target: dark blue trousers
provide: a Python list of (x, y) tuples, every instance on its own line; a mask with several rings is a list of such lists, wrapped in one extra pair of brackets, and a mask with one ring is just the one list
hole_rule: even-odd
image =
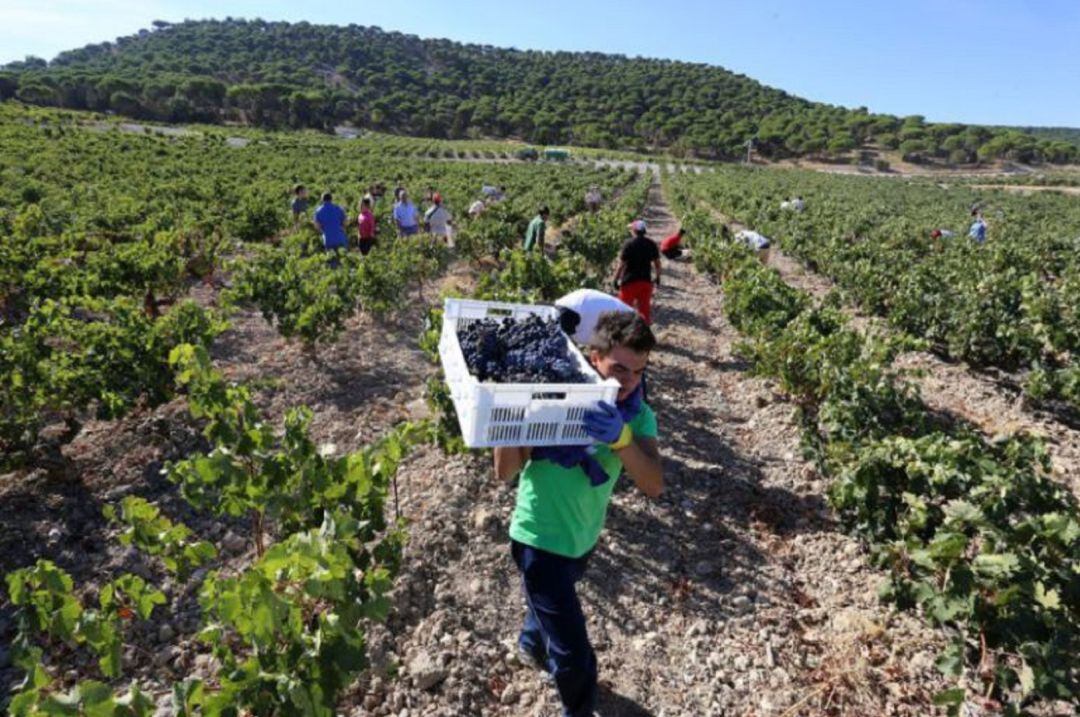
[(595, 655), (588, 639), (585, 618), (574, 587), (585, 571), (589, 554), (575, 560), (512, 541), (512, 555), (521, 573), (528, 607), (519, 640), (521, 647), (537, 657), (552, 676), (563, 705), (564, 717), (591, 717), (596, 707), (597, 697), (597, 664)]

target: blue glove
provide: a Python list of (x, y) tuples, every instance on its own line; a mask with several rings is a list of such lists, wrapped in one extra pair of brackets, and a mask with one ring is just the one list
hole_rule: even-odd
[(597, 408), (585, 412), (583, 416), (583, 427), (588, 436), (601, 443), (612, 444), (620, 439), (625, 423), (617, 407), (611, 403), (601, 402)]

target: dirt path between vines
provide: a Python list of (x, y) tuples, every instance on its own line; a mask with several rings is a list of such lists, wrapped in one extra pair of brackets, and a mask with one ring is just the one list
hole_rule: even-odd
[[(951, 362), (929, 352), (907, 352), (896, 359), (895, 366), (909, 370), (911, 380), (919, 386), (924, 403), (932, 410), (950, 415), (969, 423), (990, 438), (1025, 432), (1040, 437), (1047, 443), (1054, 477), (1080, 498), (1080, 431), (1064, 423), (1051, 414), (1034, 409), (1026, 403), (1020, 390), (1012, 388), (988, 374), (980, 373), (963, 362)], [(785, 282), (820, 299), (835, 287), (828, 277), (809, 270), (801, 261), (786, 254), (774, 246), (769, 251), (767, 264), (778, 271)], [(882, 317), (865, 315), (857, 307), (844, 308), (852, 318), (852, 325), (859, 330), (891, 331)], [(735, 231), (746, 227), (710, 207), (714, 216)]]
[[(940, 638), (911, 615), (895, 614), (878, 602), (874, 591), (882, 576), (868, 567), (859, 545), (836, 529), (823, 498), (824, 483), (801, 457), (793, 407), (779, 400), (766, 381), (750, 377), (747, 366), (731, 353), (739, 336), (722, 316), (722, 293), (687, 263), (668, 263), (657, 301), (656, 326), (661, 344), (650, 367), (650, 400), (659, 417), (666, 488), (659, 501), (651, 501), (623, 481), (613, 497), (607, 524), (580, 590), (600, 663), (601, 716), (803, 715), (828, 714), (926, 715), (933, 712), (929, 697), (943, 685), (932, 663)], [(495, 482), (487, 456), (446, 456), (428, 449), (401, 476), (404, 509), (411, 522), (409, 555), (397, 588), (398, 611), (387, 630), (372, 639), (377, 666), (399, 665), (403, 679), (365, 679), (347, 702), (349, 715), (557, 715), (554, 687), (514, 658), (513, 645), (524, 609), (518, 579), (509, 557), (507, 529), (514, 498), (514, 486)], [(675, 225), (656, 184), (645, 217), (657, 237)]]

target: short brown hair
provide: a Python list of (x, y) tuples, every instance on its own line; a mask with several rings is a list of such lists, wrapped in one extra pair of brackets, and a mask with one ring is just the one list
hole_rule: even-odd
[(649, 353), (656, 345), (657, 341), (650, 327), (638, 313), (625, 311), (608, 311), (600, 315), (589, 347), (603, 355), (608, 355), (615, 346), (624, 346), (639, 354)]

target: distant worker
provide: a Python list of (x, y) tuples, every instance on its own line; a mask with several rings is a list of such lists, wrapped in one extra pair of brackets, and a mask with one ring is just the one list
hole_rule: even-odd
[(484, 184), (481, 189), (481, 194), (493, 203), (501, 201), (505, 198), (506, 192), (506, 187), (490, 185)]
[[(636, 310), (647, 323), (651, 324), (651, 303), (655, 285), (660, 286), (661, 274), (660, 252), (655, 242), (646, 235), (646, 223), (640, 219), (631, 223), (632, 238), (627, 241), (622, 248), (615, 276), (615, 282), (619, 289), (619, 299)], [(652, 276), (655, 268), (655, 278)]]
[(556, 300), (554, 304), (559, 311), (559, 320), (563, 331), (579, 345), (586, 346), (590, 344), (598, 321), (601, 315), (608, 312), (634, 312), (634, 309), (616, 297), (601, 291), (592, 289), (578, 289)]
[(377, 225), (372, 208), (373, 200), (370, 195), (365, 195), (362, 199), (360, 203), (358, 219), (358, 246), (361, 254), (366, 256), (375, 244), (376, 238)]
[(404, 188), (397, 192), (398, 201), (393, 210), (393, 216), (398, 232), (399, 236), (411, 236), (417, 234), (419, 230), (418, 217), (418, 212), (415, 206), (408, 197), (408, 193)]
[(432, 206), (424, 213), (424, 228), (428, 233), (443, 240), (448, 245), (452, 246), (452, 215), (444, 205), (440, 193), (434, 191), (431, 195)]
[(770, 240), (766, 237), (758, 232), (748, 229), (744, 229), (736, 232), (733, 238), (738, 242), (757, 252), (761, 252), (769, 249), (771, 245)]
[(595, 212), (599, 210), (600, 205), (602, 201), (602, 195), (598, 186), (592, 185), (585, 194), (585, 201), (586, 209), (591, 212)]
[(329, 251), (336, 251), (346, 249), (348, 244), (345, 228), (347, 217), (345, 210), (333, 203), (331, 193), (327, 192), (322, 195), (322, 202), (314, 214), (314, 224), (322, 235), (324, 250)]
[(798, 212), (802, 212), (805, 208), (805, 203), (801, 195), (794, 198), (795, 199), (782, 201), (779, 207), (783, 210), (786, 210)]
[(660, 248), (660, 252), (665, 258), (673, 260), (677, 259), (683, 255), (682, 240), (685, 234), (684, 229), (680, 227), (675, 234), (670, 235), (661, 241)]
[(299, 224), (302, 216), (306, 213), (309, 206), (308, 192), (305, 186), (301, 184), (297, 184), (293, 190), (294, 197), (290, 206), (293, 216), (294, 224)]
[(373, 204), (380, 201), (384, 197), (386, 189), (384, 184), (380, 182), (376, 183), (372, 183), (369, 187), (367, 193), (373, 200)]
[(471, 204), (468, 209), (468, 215), (472, 218), (476, 218), (483, 214), (486, 209), (486, 205), (484, 201), (480, 199), (478, 199)]
[[(601, 291), (592, 289), (579, 289), (565, 295), (553, 302), (559, 313), (559, 321), (561, 329), (578, 345), (586, 347), (592, 344), (597, 325), (602, 315), (609, 313), (637, 313), (634, 309), (616, 297)], [(647, 398), (647, 385), (644, 374), (642, 380), (643, 395)]]
[(524, 244), (524, 250), (531, 251), (534, 247), (538, 246), (542, 255), (544, 251), (545, 243), (546, 223), (550, 213), (548, 207), (545, 205), (540, 207), (538, 213), (530, 222), (525, 233)]
[(931, 232), (931, 239), (949, 239), (955, 237), (955, 232), (947, 229), (936, 229)]
[(985, 220), (982, 215), (981, 211), (975, 210), (973, 214), (975, 218), (969, 229), (968, 236), (979, 244), (984, 243), (986, 239), (987, 227)]

